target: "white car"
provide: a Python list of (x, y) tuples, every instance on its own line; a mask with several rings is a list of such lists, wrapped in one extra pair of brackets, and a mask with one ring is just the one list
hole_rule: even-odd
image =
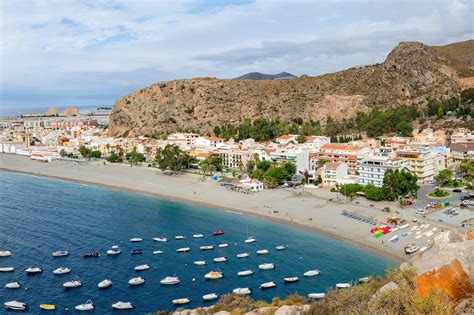
[(426, 215), (426, 214), (425, 210), (424, 210), (420, 208), (421, 209), (418, 209), (414, 212), (418, 215)]

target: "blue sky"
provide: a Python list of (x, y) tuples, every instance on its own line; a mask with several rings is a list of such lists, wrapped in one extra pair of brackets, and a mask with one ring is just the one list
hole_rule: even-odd
[(91, 105), (112, 105), (116, 99), (136, 89), (159, 81), (206, 76), (232, 78), (251, 71), (274, 73), (285, 71), (298, 75), (317, 75), (358, 65), (382, 62), (390, 50), (400, 41), (419, 41), (432, 45), (440, 45), (474, 38), (473, 21), (473, 2), (469, 0), (418, 1), (350, 0), (289, 1), (279, 0), (231, 0), (227, 1), (183, 0), (133, 0), (127, 1), (83, 0), (77, 1), (61, 0), (23, 1), (3, 0), (0, 4), (1, 12), (0, 65), (1, 107), (16, 108), (38, 106)]

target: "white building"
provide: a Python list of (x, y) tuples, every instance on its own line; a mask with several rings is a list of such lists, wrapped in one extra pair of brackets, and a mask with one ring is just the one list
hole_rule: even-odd
[(196, 147), (215, 148), (220, 147), (224, 145), (224, 141), (225, 139), (217, 137), (199, 137), (195, 139), (195, 145)]
[(343, 163), (327, 162), (322, 168), (321, 176), (322, 182), (322, 187), (334, 187), (338, 182), (342, 180), (348, 176), (348, 168), (347, 164)]
[(359, 183), (364, 185), (371, 184), (378, 187), (382, 187), (385, 172), (390, 169), (394, 170), (398, 169), (399, 170), (405, 168), (405, 164), (403, 160), (399, 158), (381, 157), (368, 157), (363, 159), (362, 163), (358, 167), (359, 179)]
[(309, 170), (309, 155), (310, 149), (302, 145), (294, 146), (290, 145), (288, 146), (279, 148), (271, 152), (270, 155), (270, 159), (280, 164), (283, 162), (290, 162), (296, 165), (297, 171), (302, 172)]
[(414, 174), (418, 177), (418, 183), (421, 184), (431, 183), (434, 181), (434, 177), (436, 176), (434, 164), (436, 153), (428, 148), (418, 148), (420, 149), (412, 150), (406, 149), (397, 151), (396, 153), (399, 158), (403, 159), (406, 163), (409, 171)]
[(297, 135), (281, 135), (275, 139), (276, 142), (283, 145), (291, 142), (296, 143)]

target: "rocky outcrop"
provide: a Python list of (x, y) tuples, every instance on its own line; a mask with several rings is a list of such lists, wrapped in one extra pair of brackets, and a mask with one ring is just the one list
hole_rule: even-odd
[(211, 131), (214, 126), (240, 122), (246, 118), (263, 117), (284, 120), (300, 117), (306, 120), (323, 121), (328, 117), (338, 120), (352, 117), (359, 111), (365, 112), (375, 108), (380, 109), (401, 105), (422, 107), (431, 99), (441, 100), (456, 96), (474, 74), (474, 40), (452, 45), (450, 49), (439, 47), (432, 47), (416, 42), (404, 42), (395, 47), (382, 64), (359, 67), (317, 77), (304, 76), (290, 80), (224, 80), (213, 78), (200, 78), (163, 82), (141, 89), (123, 97), (117, 101), (110, 115), (109, 133), (114, 136), (127, 136), (150, 135), (176, 131), (193, 130)]

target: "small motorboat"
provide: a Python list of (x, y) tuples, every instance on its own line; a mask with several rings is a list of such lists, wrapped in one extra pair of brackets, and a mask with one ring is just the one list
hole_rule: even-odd
[(248, 253), (241, 253), (236, 255), (238, 259), (239, 258), (245, 258), (250, 256), (250, 254)]
[(316, 276), (320, 274), (320, 271), (318, 270), (310, 270), (306, 272), (303, 275), (306, 277), (311, 277)]
[(265, 264), (261, 264), (257, 267), (259, 267), (259, 269), (263, 270), (267, 270), (274, 269), (275, 268), (275, 264), (271, 263), (263, 263)]
[(219, 295), (215, 293), (211, 293), (209, 294), (203, 295), (203, 297), (202, 297), (204, 301), (210, 301), (218, 299)]
[(155, 255), (159, 254), (163, 254), (164, 252), (161, 250), (157, 250), (153, 251), (154, 256)]
[(9, 282), (11, 283), (7, 283), (5, 286), (5, 288), (10, 289), (16, 289), (21, 287), (21, 284), (18, 282)]
[(250, 288), (237, 288), (232, 291), (234, 294), (241, 295), (248, 295), (252, 293), (252, 289)]
[(85, 303), (77, 305), (75, 308), (77, 311), (90, 311), (94, 310), (95, 307), (92, 301), (90, 300), (89, 300), (85, 302)]
[(107, 255), (117, 255), (121, 253), (121, 250), (117, 249), (110, 249), (106, 251)]
[(279, 251), (285, 250), (287, 247), (283, 245), (278, 245), (280, 246), (276, 246), (275, 249)]
[(3, 250), (1, 251), (0, 252), (0, 257), (7, 257), (11, 256), (11, 252), (7, 250)]
[(204, 236), (204, 234), (195, 234), (194, 233), (193, 238), (203, 238)]
[(207, 264), (206, 261), (194, 261), (194, 264), (199, 266), (203, 266)]
[(100, 253), (96, 252), (88, 252), (90, 253), (86, 253), (82, 256), (85, 258), (93, 258), (100, 257)]
[(371, 281), (371, 276), (367, 276), (367, 277), (360, 278), (358, 279), (359, 283), (367, 283)]
[(179, 284), (180, 282), (179, 278), (175, 276), (168, 276), (160, 281), (161, 284), (166, 285), (172, 285)]
[(222, 272), (214, 271), (212, 271), (208, 273), (203, 277), (208, 280), (213, 280), (223, 278), (223, 276), (224, 276)]
[(183, 247), (185, 248), (180, 248), (175, 251), (179, 253), (184, 253), (192, 251), (191, 250), (191, 248), (189, 247)]
[(139, 265), (135, 267), (134, 268), (135, 271), (144, 271), (150, 269), (150, 266), (147, 264), (141, 264), (143, 265)]
[(142, 277), (135, 277), (133, 278), (128, 281), (129, 285), (133, 286), (137, 286), (143, 284), (145, 281), (146, 280)]
[(421, 252), (422, 252), (426, 251), (428, 247), (426, 246), (422, 247), (418, 250)]
[(213, 250), (214, 248), (214, 246), (210, 245), (206, 246), (200, 246), (200, 250), (204, 251), (207, 250)]
[(337, 283), (336, 286), (336, 288), (340, 289), (345, 288), (349, 288), (351, 287), (350, 283)]
[(216, 257), (218, 258), (214, 258), (213, 261), (217, 263), (225, 262), (227, 261), (227, 257)]
[(0, 272), (12, 272), (14, 271), (14, 267), (0, 267)]
[(177, 235), (176, 237), (175, 235), (175, 240), (182, 240), (186, 238), (185, 236), (181, 235)]
[(131, 255), (135, 255), (142, 254), (143, 252), (143, 250), (141, 249), (135, 249), (131, 251)]
[(111, 305), (113, 309), (122, 310), (133, 309), (134, 307), (134, 305), (130, 302), (125, 302), (119, 301)]
[(56, 310), (56, 305), (52, 304), (40, 304), (40, 306), (39, 306), (41, 310)]
[(168, 239), (164, 237), (156, 237), (152, 239), (154, 240), (152, 241), (161, 242), (168, 242)]
[(119, 249), (119, 246), (118, 245), (114, 245), (110, 247), (113, 249)]
[(75, 280), (71, 280), (64, 283), (63, 286), (66, 289), (74, 288), (82, 286), (82, 284), (80, 280), (78, 279), (73, 279)]
[(264, 290), (267, 289), (273, 288), (277, 286), (277, 283), (273, 281), (268, 282), (264, 283), (263, 282), (260, 286), (260, 289)]
[(112, 281), (109, 279), (106, 279), (102, 280), (102, 281), (98, 283), (98, 288), (100, 289), (104, 289), (109, 287), (112, 286)]
[(66, 267), (60, 267), (56, 269), (53, 272), (53, 274), (58, 275), (66, 274), (71, 272), (71, 269)]
[(284, 282), (287, 283), (294, 283), (299, 282), (299, 277), (286, 277), (288, 278), (284, 278)]
[(264, 255), (269, 253), (269, 250), (264, 249), (262, 250), (258, 250), (256, 251), (257, 255)]
[(407, 255), (413, 254), (414, 253), (420, 249), (420, 247), (415, 245), (414, 243), (410, 243), (405, 246), (404, 250)]
[(135, 238), (131, 238), (130, 241), (131, 242), (141, 242), (144, 240), (142, 238), (136, 237)]
[(243, 242), (248, 243), (252, 243), (256, 241), (256, 238), (254, 237), (250, 237), (248, 238)]
[(61, 257), (68, 256), (69, 254), (69, 252), (67, 251), (56, 251), (52, 253), (52, 256), (55, 257)]
[(25, 272), (28, 274), (36, 274), (41, 273), (44, 271), (39, 267), (30, 267), (25, 270)]
[(220, 230), (213, 232), (213, 235), (216, 236), (224, 234), (224, 230)]
[(239, 276), (248, 276), (254, 274), (254, 271), (252, 270), (243, 270), (245, 271), (240, 271), (236, 274)]
[(178, 298), (180, 299), (176, 299), (172, 300), (172, 303), (175, 305), (181, 305), (189, 303), (191, 300), (188, 298)]
[(320, 299), (325, 297), (325, 293), (310, 293), (309, 295), (308, 293), (308, 298), (313, 299)]
[(219, 244), (218, 247), (221, 248), (225, 248), (229, 247), (229, 244), (225, 243), (221, 244)]
[(25, 303), (17, 301), (7, 301), (9, 302), (5, 302), (4, 305), (6, 310), (11, 310), (24, 311), (28, 310), (28, 306)]

